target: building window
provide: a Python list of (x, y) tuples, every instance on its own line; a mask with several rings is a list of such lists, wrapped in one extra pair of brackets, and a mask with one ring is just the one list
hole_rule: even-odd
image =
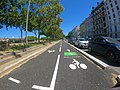
[(108, 13), (109, 14), (110, 14), (109, 10)]
[(110, 3), (111, 7), (113, 7), (112, 2), (111, 5)]
[(115, 34), (115, 38), (117, 38), (117, 34)]
[(117, 26), (115, 24), (115, 32), (117, 32)]
[(119, 17), (119, 21), (120, 23), (120, 19)]
[(106, 23), (104, 23), (104, 27), (106, 27)]
[(119, 10), (119, 8), (120, 7), (116, 6), (117, 10)]
[(112, 12), (114, 12), (114, 9), (112, 9)]
[(108, 1), (111, 2), (111, 0)]
[(110, 32), (112, 32), (112, 26), (110, 26)]
[(107, 5), (107, 11), (109, 9)]
[(111, 19), (110, 15), (109, 18), (110, 19)]
[(115, 5), (117, 5), (117, 1), (115, 1)]
[(104, 10), (104, 7), (102, 7), (102, 10)]
[(115, 18), (115, 14), (113, 14), (114, 19)]

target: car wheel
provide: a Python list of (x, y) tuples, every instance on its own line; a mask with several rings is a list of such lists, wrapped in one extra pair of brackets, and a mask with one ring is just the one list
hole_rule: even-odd
[(92, 51), (92, 47), (90, 45), (88, 48), (88, 52), (91, 53)]
[(116, 58), (115, 54), (111, 51), (108, 51), (110, 52), (107, 52), (106, 56), (108, 61), (112, 62), (116, 62)]

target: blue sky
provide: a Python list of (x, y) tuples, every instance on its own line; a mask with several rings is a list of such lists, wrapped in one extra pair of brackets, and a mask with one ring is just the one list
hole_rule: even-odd
[[(79, 26), (85, 19), (86, 18), (88, 17), (92, 9), (92, 6), (97, 6), (97, 2), (101, 2), (103, 0), (61, 0), (61, 4), (63, 5), (64, 9), (64, 10), (61, 14), (61, 16), (63, 20), (63, 21), (60, 27), (61, 27), (65, 35), (67, 35), (75, 26)], [(8, 29), (7, 31), (5, 27), (1, 29), (0, 32), (0, 38), (19, 38), (20, 36), (20, 30), (17, 28), (18, 29), (14, 28), (8, 28)], [(35, 35), (32, 33), (28, 33), (28, 35)], [(23, 38), (25, 35), (25, 31), (23, 34)]]

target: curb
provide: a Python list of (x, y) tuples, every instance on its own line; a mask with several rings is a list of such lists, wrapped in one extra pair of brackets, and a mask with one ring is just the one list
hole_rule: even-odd
[(22, 57), (11, 61), (5, 64), (0, 66), (0, 78), (1, 78), (6, 75), (8, 74), (15, 69), (19, 67), (30, 60), (31, 60), (44, 52), (51, 47), (60, 42), (61, 41), (56, 41), (58, 42), (53, 42), (53, 44), (46, 46), (45, 45), (42, 49), (41, 47), (40, 50), (36, 50), (33, 52), (29, 53), (29, 55), (26, 54), (26, 55)]

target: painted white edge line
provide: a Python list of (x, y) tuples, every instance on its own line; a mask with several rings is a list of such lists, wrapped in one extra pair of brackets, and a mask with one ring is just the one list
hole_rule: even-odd
[(71, 46), (79, 51), (90, 58), (91, 59), (96, 62), (103, 66), (105, 68), (109, 66), (109, 65), (105, 63), (91, 55), (87, 53), (82, 50), (81, 50), (74, 46), (70, 44), (65, 41), (65, 42)]
[(7, 78), (11, 81), (12, 81), (18, 84), (19, 82), (20, 84), (20, 81), (11, 77)]
[(59, 52), (61, 52), (61, 46), (59, 49)]
[(33, 85), (32, 87), (33, 89), (42, 90), (50, 90), (50, 88), (48, 87), (44, 87), (36, 85)]
[(60, 59), (60, 55), (59, 53), (57, 60), (54, 72), (50, 86), (50, 90), (54, 90), (56, 80), (58, 68)]

